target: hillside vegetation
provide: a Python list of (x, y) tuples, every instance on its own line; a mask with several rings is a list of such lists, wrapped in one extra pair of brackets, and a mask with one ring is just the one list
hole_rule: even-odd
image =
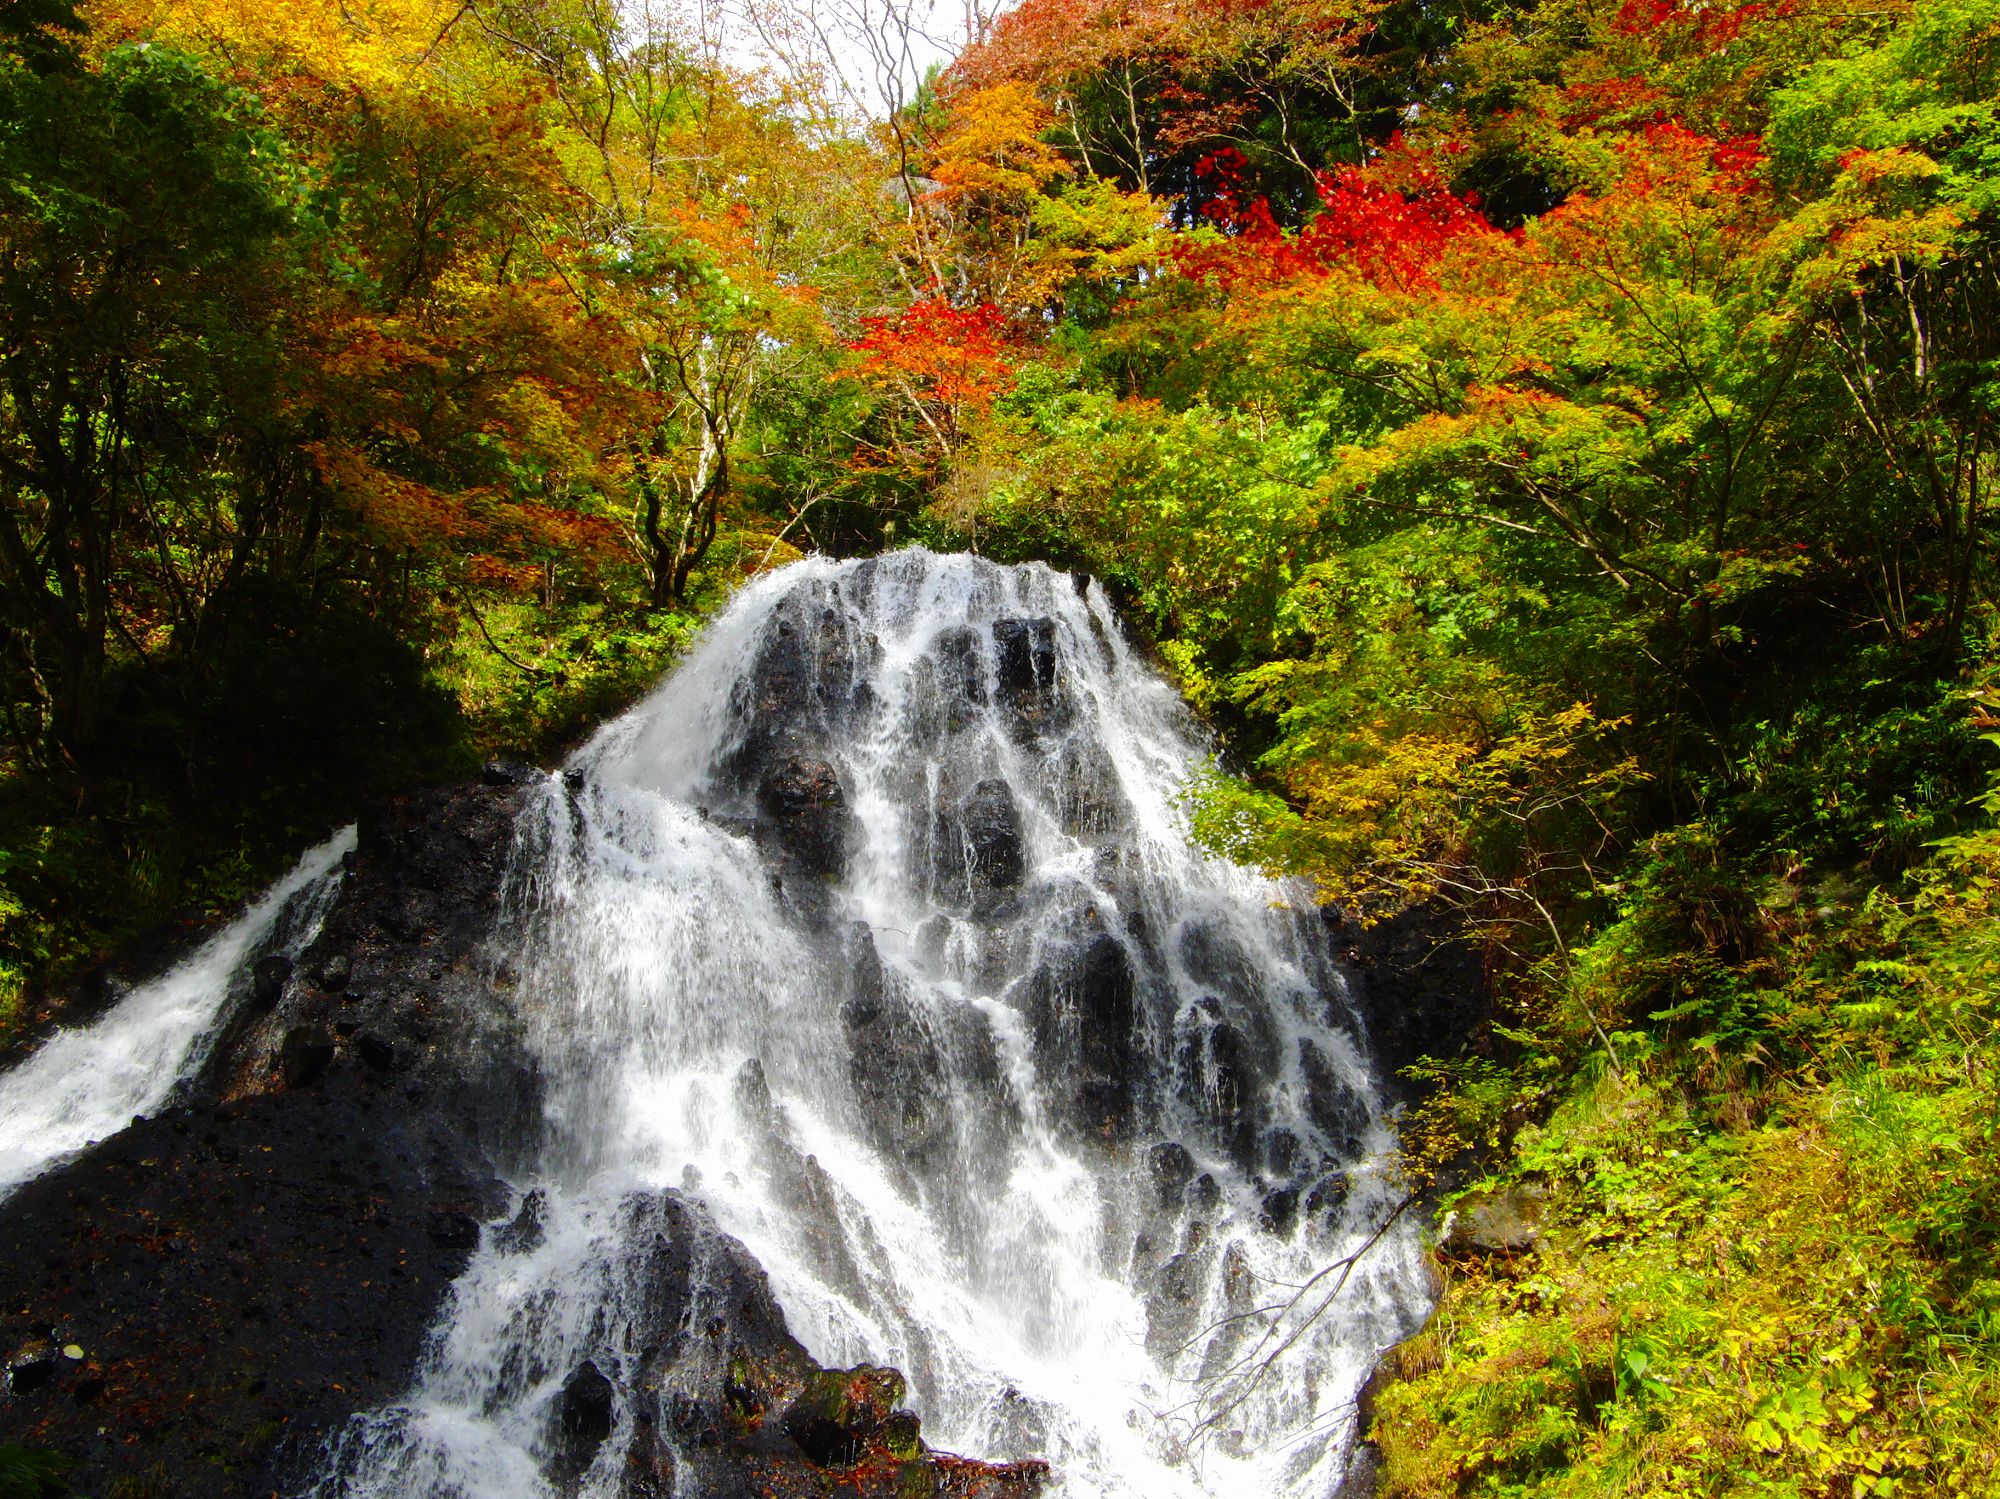
[[(1531, 1246), (1443, 1253), (1438, 1317), (1393, 1357), (1371, 1414), (1388, 1495), (1993, 1493), (2000, 1457), (2000, 925), (2000, 696), (1991, 490), (2000, 468), (2000, 0), (1689, 2), (1674, 0), (1024, 0), (887, 112), (857, 113), (827, 57), (761, 75), (734, 70), (694, 18), (604, 1), (16, 1), (0, 12), (0, 564), (8, 750), (0, 809), (0, 979), (15, 994), (162, 914), (224, 903), (361, 798), (503, 753), (545, 755), (652, 677), (735, 580), (808, 549), (863, 552), (912, 540), (1091, 570), (1113, 589), (1232, 752), (1188, 804), (1210, 846), (1295, 875), (1364, 919), (1428, 901), (1460, 911), (1483, 947), (1501, 1013), (1466, 1052), (1422, 1063), (1404, 1140), (1411, 1179), (1467, 1209), (1498, 1194), (1537, 1220)], [(766, 40), (812, 36), (802, 11), (758, 9)]]

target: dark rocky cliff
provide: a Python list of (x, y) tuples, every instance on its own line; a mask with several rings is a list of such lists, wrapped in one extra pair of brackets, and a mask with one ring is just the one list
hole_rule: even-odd
[[(407, 1388), (448, 1289), (484, 1233), (533, 1231), (531, 1204), (513, 1222), (499, 1174), (539, 1106), (537, 1079), (487, 996), (510, 977), (487, 950), (524, 784), (536, 773), (493, 768), (479, 783), (406, 797), (368, 816), (337, 903), (297, 966), (267, 958), (202, 1075), (175, 1106), (140, 1121), (0, 1203), (0, 1347), (6, 1354), (0, 1442), (50, 1448), (78, 1461), (76, 1492), (139, 1499), (233, 1499), (301, 1491), (324, 1459), (327, 1442), (356, 1411), (393, 1401)], [(1039, 1465), (992, 1466), (928, 1452), (889, 1371), (823, 1372), (789, 1334), (760, 1269), (670, 1192), (634, 1208), (657, 1215), (660, 1344), (647, 1366), (694, 1368), (701, 1393), (675, 1407), (672, 1440), (643, 1429), (629, 1456), (626, 1495), (1025, 1495), (1040, 1483)], [(624, 1394), (588, 1364), (570, 1374), (558, 1412), (558, 1466), (581, 1472)], [(706, 1276), (725, 1276), (728, 1315), (685, 1327), (687, 1258), (700, 1245)], [(681, 1488), (673, 1489), (671, 1449), (684, 1453)]]

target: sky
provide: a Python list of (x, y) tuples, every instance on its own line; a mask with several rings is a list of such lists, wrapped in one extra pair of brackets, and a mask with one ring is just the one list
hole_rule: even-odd
[(983, 0), (725, 0), (725, 56), (743, 67), (769, 66), (780, 72), (797, 72), (804, 65), (828, 70), (853, 111), (878, 119), (912, 97), (926, 69), (949, 61), (962, 45), (972, 21), (971, 7)]

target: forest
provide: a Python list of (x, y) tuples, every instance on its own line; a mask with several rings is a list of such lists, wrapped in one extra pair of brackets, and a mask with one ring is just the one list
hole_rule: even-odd
[[(548, 763), (652, 683), (742, 581), (809, 553), (862, 557), (913, 544), (1089, 573), (1118, 603), (1221, 746), (1184, 804), (1204, 846), (1312, 887), (1361, 926), (1416, 907), (1448, 912), (1476, 944), (1496, 1013), (1463, 1048), (1412, 1067), (1402, 1167), (1443, 1212), (1503, 1203), (1535, 1225), (1519, 1254), (1436, 1247), (1437, 1311), (1385, 1364), (1364, 1411), (1384, 1496), (1983, 1494), (2000, 1464), (2000, 584), (1990, 492), (2000, 480), (2000, 0), (1018, 0), (918, 76), (911, 9), (752, 0), (753, 64), (701, 13), (635, 0), (5, 0), (0, 27), (0, 1035), (55, 984), (124, 940), (231, 908), (366, 799), (470, 776), (493, 757)], [(874, 40), (858, 54), (826, 44), (833, 16)]]

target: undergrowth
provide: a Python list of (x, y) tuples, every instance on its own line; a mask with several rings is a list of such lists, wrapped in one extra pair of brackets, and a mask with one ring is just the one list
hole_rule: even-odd
[[(1763, 1495), (1793, 1498), (2000, 1493), (2000, 826), (2000, 781), (1978, 809), (1988, 821), (1929, 842), (1912, 868), (1884, 876), (1853, 866), (1814, 878), (1793, 858), (1755, 880), (1688, 854), (1716, 830), (1685, 826), (1656, 841), (1622, 888), (1623, 905), (1510, 1027), (1514, 1056), (1429, 1069), (1446, 1086), (1410, 1120), (1409, 1138), (1435, 1159), (1440, 1139), (1485, 1146), (1500, 1165), (1464, 1193), (1530, 1193), (1539, 1203), (1539, 1238), (1523, 1250), (1439, 1252), (1442, 1292), (1432, 1324), (1391, 1356), (1372, 1423), (1388, 1496)], [(1596, 1017), (1615, 1025), (1592, 1047)]]

